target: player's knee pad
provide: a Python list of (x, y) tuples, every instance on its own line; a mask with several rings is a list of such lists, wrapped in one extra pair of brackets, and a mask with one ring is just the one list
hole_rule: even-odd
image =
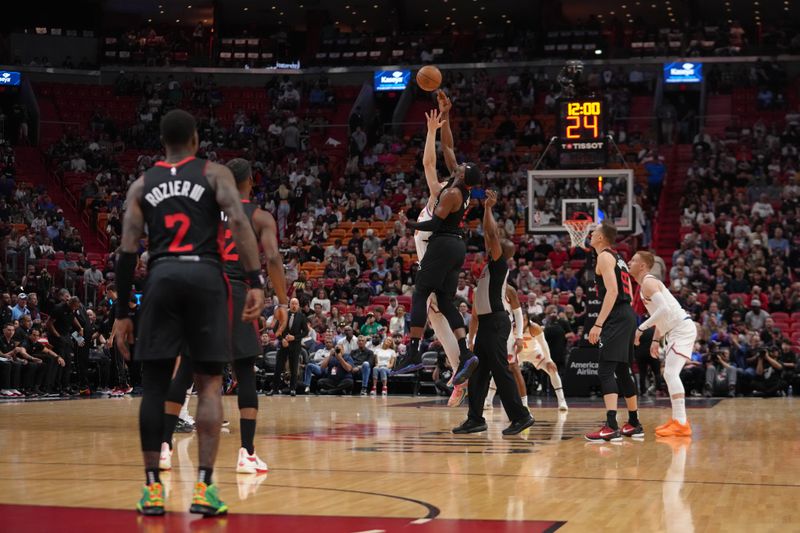
[(616, 373), (618, 389), (624, 398), (629, 398), (637, 395), (635, 380), (629, 364), (625, 363), (619, 363), (617, 366)]
[(186, 391), (192, 386), (193, 382), (192, 364), (190, 359), (183, 357), (177, 371), (170, 384), (167, 394), (166, 401), (178, 404), (183, 404), (185, 400)]
[(427, 320), (427, 308), (428, 298), (433, 291), (424, 287), (416, 286), (412, 298), (410, 325), (412, 327), (424, 327)]
[(193, 373), (208, 376), (220, 376), (222, 375), (225, 363), (221, 362), (203, 362), (193, 361)]
[(454, 330), (461, 328), (465, 328), (464, 320), (451, 298), (437, 291), (436, 291), (438, 306), (441, 313), (446, 319), (451, 329)]
[(164, 401), (168, 390), (174, 367), (174, 360), (143, 361), (142, 374), (143, 396), (139, 411), (141, 447), (143, 451), (160, 451), (161, 441), (163, 430), (164, 408)]
[(684, 365), (684, 362), (679, 355), (668, 354), (666, 360), (664, 374), (664, 379), (667, 384), (668, 390), (670, 395), (685, 393), (685, 389), (680, 378), (680, 372)]
[(239, 409), (251, 408), (258, 409), (258, 401), (256, 389), (256, 382), (254, 366), (255, 362), (255, 357), (234, 360), (233, 365), (237, 380), (237, 389), (238, 405)]
[[(165, 359), (167, 360), (144, 361), (142, 365), (142, 384), (144, 393), (155, 393), (159, 395), (163, 398), (166, 394), (171, 382), (175, 359)], [(182, 392), (181, 397), (184, 397)]]
[(600, 361), (598, 368), (598, 376), (600, 383), (602, 395), (610, 394), (614, 394), (618, 393), (617, 382), (615, 378), (615, 370), (618, 363), (611, 361)]

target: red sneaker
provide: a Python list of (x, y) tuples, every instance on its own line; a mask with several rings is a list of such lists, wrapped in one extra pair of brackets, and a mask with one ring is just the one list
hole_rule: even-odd
[(595, 432), (585, 434), (586, 440), (593, 442), (619, 442), (623, 440), (619, 429), (613, 429), (605, 425)]
[(643, 427), (639, 424), (634, 426), (629, 423), (625, 423), (620, 430), (621, 435), (632, 438), (637, 439), (642, 439), (645, 437)]

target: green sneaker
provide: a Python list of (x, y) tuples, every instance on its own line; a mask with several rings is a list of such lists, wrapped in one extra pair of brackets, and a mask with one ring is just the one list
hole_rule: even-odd
[(164, 515), (165, 511), (164, 503), (163, 488), (162, 483), (158, 482), (143, 486), (142, 497), (136, 506), (139, 513), (148, 516), (159, 516)]
[(227, 514), (228, 508), (226, 504), (219, 499), (217, 486), (215, 484), (207, 485), (202, 482), (197, 482), (195, 486), (191, 505), (190, 509), (190, 513), (201, 514), (207, 517), (212, 516), (218, 516)]

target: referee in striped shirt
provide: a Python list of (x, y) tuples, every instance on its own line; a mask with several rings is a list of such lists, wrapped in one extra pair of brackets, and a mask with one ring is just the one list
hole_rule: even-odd
[(535, 423), (528, 408), (523, 405), (514, 378), (509, 369), (507, 354), (507, 341), (511, 332), (511, 321), (502, 301), (506, 291), (508, 272), (507, 260), (513, 256), (515, 249), (513, 243), (508, 240), (501, 240), (492, 210), (497, 200), (496, 192), (488, 190), (484, 206), (483, 227), (487, 260), (475, 290), (469, 332), (470, 341), (474, 338), (474, 351), (479, 360), (478, 368), (468, 380), (468, 399), (469, 407), (467, 420), (451, 431), (456, 434), (475, 433), (488, 430), (483, 414), (483, 408), (491, 377), (494, 377), (498, 393), (511, 424), (501, 432), (505, 435), (516, 435)]

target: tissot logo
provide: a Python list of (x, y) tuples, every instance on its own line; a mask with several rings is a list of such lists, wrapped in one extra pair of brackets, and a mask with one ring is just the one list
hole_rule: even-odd
[(601, 149), (605, 146), (603, 142), (583, 142), (579, 143), (562, 143), (562, 148), (566, 150), (586, 150)]

